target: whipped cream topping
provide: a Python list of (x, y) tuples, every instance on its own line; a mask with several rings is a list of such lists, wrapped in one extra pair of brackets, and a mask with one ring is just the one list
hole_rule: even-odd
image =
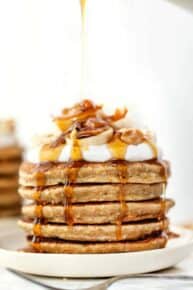
[[(84, 149), (83, 147), (82, 152), (83, 161), (84, 160), (90, 162), (104, 162), (109, 161), (113, 159), (113, 156), (108, 147), (106, 143), (102, 145), (91, 145), (87, 147), (89, 148)], [(141, 161), (146, 161), (155, 158), (153, 151), (147, 143), (141, 143), (143, 144), (135, 145), (131, 145), (127, 146), (127, 148), (124, 160), (132, 162)], [(36, 163), (40, 162), (40, 155), (41, 147), (37, 147), (30, 149), (27, 153), (26, 158), (29, 162)], [(71, 160), (71, 153), (72, 147), (70, 144), (66, 144), (68, 145), (65, 145), (60, 154), (57, 161), (62, 162), (67, 162)], [(161, 158), (161, 151), (159, 148), (158, 153), (158, 158)]]
[(64, 109), (61, 116), (54, 119), (54, 121), (57, 127), (56, 134), (43, 136), (42, 138), (38, 137), (35, 146), (28, 151), (26, 157), (29, 162), (36, 163), (50, 161), (66, 162), (73, 161), (84, 160), (88, 162), (104, 162), (112, 160), (124, 160), (132, 162), (150, 160), (156, 158), (161, 158), (161, 152), (156, 145), (156, 140), (155, 135), (146, 130), (141, 121), (134, 114), (134, 118), (132, 118), (132, 114), (129, 114), (126, 109), (122, 110), (116, 110), (114, 115), (108, 116), (103, 112), (101, 106), (97, 106), (87, 100), (77, 104), (73, 107), (68, 109)]

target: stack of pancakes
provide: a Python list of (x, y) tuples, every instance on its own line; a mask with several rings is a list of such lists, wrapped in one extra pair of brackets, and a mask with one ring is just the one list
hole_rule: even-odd
[(20, 146), (19, 146), (15, 137), (15, 125), (13, 120), (7, 120), (2, 119), (4, 120), (0, 120), (0, 217), (17, 215), (20, 211), (20, 198), (17, 192), (18, 190), (18, 175), (19, 167), (21, 163), (22, 155), (22, 150)]
[[(166, 245), (168, 239), (167, 235), (169, 222), (166, 216), (169, 209), (174, 205), (173, 201), (165, 198), (165, 189), (169, 175), (169, 164), (165, 161), (161, 161), (153, 154), (157, 153), (151, 134), (135, 128), (118, 129), (117, 125), (120, 120), (125, 118), (126, 112), (117, 111), (113, 116), (108, 116), (101, 112), (101, 107), (97, 106), (86, 100), (72, 108), (63, 110), (63, 115), (55, 120), (61, 131), (60, 135), (47, 136), (38, 147), (36, 154), (37, 160), (34, 156), (22, 164), (20, 172), (20, 194), (27, 203), (22, 209), (23, 218), (18, 223), (26, 232), (29, 247), (30, 251), (54, 253), (105, 253), (138, 251), (162, 248)], [(104, 142), (112, 154), (111, 158), (104, 158)], [(139, 153), (141, 146), (146, 146), (148, 154), (142, 157)], [(128, 150), (129, 146), (138, 155), (135, 157), (122, 149)], [(113, 128), (111, 136), (106, 134), (109, 127)], [(84, 153), (94, 149), (94, 153), (89, 155)], [(97, 150), (103, 150), (102, 154), (97, 155)], [(91, 155), (95, 157), (95, 161), (91, 160)], [(99, 162), (100, 157), (104, 160)]]

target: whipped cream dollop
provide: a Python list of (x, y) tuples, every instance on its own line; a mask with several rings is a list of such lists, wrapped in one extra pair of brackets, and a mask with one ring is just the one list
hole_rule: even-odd
[(157, 158), (161, 158), (161, 150), (158, 149), (155, 136), (152, 132), (148, 131), (141, 120), (134, 114), (129, 113), (126, 109), (120, 110), (116, 110), (113, 116), (105, 115), (101, 106), (97, 106), (88, 100), (85, 100), (69, 109), (64, 109), (61, 116), (54, 119), (57, 128), (55, 133), (36, 138), (36, 141), (34, 145), (27, 153), (26, 158), (29, 162), (36, 163), (50, 161), (66, 162), (73, 161), (84, 160), (88, 162), (104, 162), (114, 160), (123, 160), (132, 162), (149, 160)]
[[(113, 156), (108, 147), (106, 143), (102, 145), (91, 145), (87, 147), (89, 148), (84, 149), (83, 147), (82, 152), (83, 161), (84, 160), (90, 162), (105, 162), (114, 159)], [(131, 145), (127, 146), (126, 154), (125, 155), (124, 160), (132, 162), (141, 161), (145, 161), (150, 160), (156, 158), (153, 151), (152, 150), (148, 144), (144, 143), (137, 145)], [(40, 155), (41, 147), (34, 147), (36, 148), (32, 148), (26, 153), (26, 158), (29, 162), (36, 163), (40, 162)], [(68, 144), (66, 145), (65, 145), (61, 152), (56, 161), (63, 162), (67, 162), (71, 160), (71, 154), (72, 148), (73, 147)], [(161, 158), (161, 151), (162, 150), (158, 149), (158, 158)]]

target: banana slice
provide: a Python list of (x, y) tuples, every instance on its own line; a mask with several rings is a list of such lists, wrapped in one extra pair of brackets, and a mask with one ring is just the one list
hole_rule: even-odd
[(92, 145), (100, 145), (108, 143), (108, 141), (112, 138), (113, 134), (113, 129), (110, 127), (109, 127), (104, 131), (102, 132), (97, 135), (89, 137), (79, 139), (79, 142), (82, 147), (84, 147)]
[(63, 109), (62, 113), (63, 114), (59, 117), (54, 118), (54, 121), (57, 127), (63, 132), (67, 130), (77, 121), (81, 121), (85, 120), (90, 117), (95, 117), (101, 109), (103, 107), (100, 105), (96, 105), (92, 102), (89, 100), (84, 100), (81, 102), (76, 104), (72, 107)]
[(57, 134), (53, 134), (39, 135), (35, 135), (32, 139), (32, 147), (41, 146), (48, 144), (50, 144), (56, 140), (58, 137), (59, 139), (60, 134), (56, 133)]
[(118, 132), (118, 133), (120, 136), (121, 141), (122, 141), (127, 144), (136, 145), (143, 143), (147, 138), (144, 133), (140, 130), (131, 128), (130, 129), (128, 128), (129, 129), (124, 128), (126, 129), (120, 129)]

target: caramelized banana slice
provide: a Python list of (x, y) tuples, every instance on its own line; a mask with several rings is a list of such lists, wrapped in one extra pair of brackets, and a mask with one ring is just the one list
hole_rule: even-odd
[(131, 128), (129, 129), (120, 129), (118, 132), (119, 137), (120, 135), (120, 140), (127, 144), (137, 145), (142, 143), (146, 141), (147, 139), (146, 135), (140, 130)]
[(65, 131), (69, 129), (73, 124), (74, 122), (84, 120), (90, 117), (95, 116), (96, 116), (98, 111), (103, 107), (101, 106), (95, 105), (94, 103), (89, 100), (83, 100), (82, 102), (75, 104), (76, 105), (70, 108), (63, 109), (62, 114), (62, 116), (58, 117), (55, 118), (54, 121), (59, 129), (63, 131)]
[(127, 108), (122, 108), (124, 109), (117, 108), (114, 113), (113, 115), (107, 116), (103, 113), (103, 119), (107, 121), (109, 124), (110, 125), (116, 128), (116, 123), (117, 123), (126, 117), (128, 111)]
[(92, 145), (100, 145), (108, 143), (111, 138), (112, 138), (113, 134), (113, 129), (110, 127), (106, 128), (104, 128), (106, 129), (102, 132), (94, 136), (83, 138), (79, 139), (80, 144), (84, 147)]

